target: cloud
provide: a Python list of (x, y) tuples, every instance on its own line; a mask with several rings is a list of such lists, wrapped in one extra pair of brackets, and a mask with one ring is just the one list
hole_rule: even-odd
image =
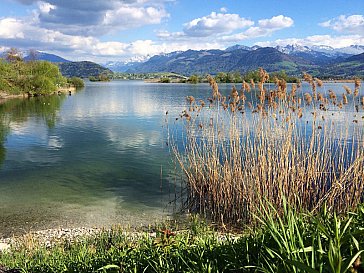
[(117, 44), (119, 48), (120, 48), (117, 53), (122, 53), (121, 49), (124, 47), (122, 43), (118, 43), (118, 44), (108, 42), (104, 43), (100, 43), (98, 39), (88, 36), (89, 37), (64, 34), (56, 30), (51, 30), (34, 25), (19, 19), (11, 18), (5, 18), (0, 20), (0, 44), (11, 47), (18, 47), (27, 49), (32, 48), (40, 48), (49, 50), (66, 51), (84, 51), (89, 50), (95, 54), (108, 54), (107, 47), (111, 44), (115, 49)]
[(269, 19), (263, 19), (258, 21), (258, 26), (253, 26), (249, 28), (245, 31), (237, 34), (223, 36), (221, 40), (228, 42), (238, 42), (243, 40), (256, 38), (261, 37), (268, 36), (277, 31), (282, 29), (287, 28), (292, 26), (294, 22), (292, 18), (281, 15), (273, 17)]
[(0, 37), (4, 39), (15, 39), (20, 38), (20, 39), (24, 38), (23, 27), (23, 26), (22, 22), (14, 18), (6, 18), (0, 20)]
[(229, 10), (225, 7), (221, 7), (223, 8), (220, 8), (220, 12), (225, 13)]
[(364, 44), (364, 37), (360, 35), (344, 35), (340, 36), (322, 35), (315, 35), (302, 38), (296, 38), (280, 39), (273, 41), (255, 43), (260, 46), (268, 46), (273, 47), (278, 45), (283, 46), (289, 44), (297, 44), (305, 46), (309, 46), (320, 45), (330, 46), (334, 48), (339, 48), (346, 47), (352, 45), (356, 45), (354, 44), (360, 45)]
[(221, 44), (234, 43), (249, 39), (253, 39), (259, 37), (267, 36), (278, 30), (290, 27), (292, 26), (294, 22), (292, 18), (281, 15), (275, 16), (269, 19), (261, 19), (256, 23), (250, 20), (241, 17), (237, 14), (217, 13), (213, 11), (210, 15), (195, 19), (185, 24), (182, 32), (176, 32), (160, 31), (157, 33), (157, 37), (165, 41), (180, 41), (191, 42), (192, 39), (199, 39), (197, 40), (206, 42), (211, 40), (212, 38)]
[(269, 29), (280, 29), (287, 28), (292, 26), (294, 22), (292, 18), (281, 15), (277, 15), (279, 16), (275, 16), (269, 19), (263, 19), (258, 21), (258, 24), (260, 28)]
[(160, 1), (144, 0), (129, 1), (127, 0), (110, 0), (106, 1), (92, 0), (85, 1), (85, 0), (78, 1), (72, 0), (44, 0), (40, 1), (24, 0), (17, 0), (24, 4), (35, 4), (36, 7), (33, 13), (37, 23), (43, 27), (53, 30), (57, 30), (65, 34), (93, 36), (95, 37), (103, 35), (113, 31), (122, 30), (141, 27), (147, 25), (159, 24), (164, 18), (168, 18), (169, 15), (164, 7), (165, 2), (170, 0), (158, 0)]
[(330, 28), (334, 30), (339, 32), (356, 33), (364, 33), (364, 16), (362, 15), (349, 15), (351, 16), (340, 15), (339, 17), (323, 22), (319, 24), (320, 26)]
[(190, 49), (203, 49), (224, 48), (216, 42), (200, 42), (202, 41), (181, 42), (177, 41), (173, 42), (158, 42), (150, 40), (138, 40), (131, 43), (125, 43), (113, 41), (104, 42), (94, 37), (90, 36), (70, 35), (62, 33), (56, 30), (52, 30), (33, 25), (19, 19), (11, 18), (0, 19), (0, 49), (6, 49), (10, 47), (15, 47), (23, 49), (21, 50), (38, 49), (57, 54), (68, 59), (77, 61), (86, 60), (91, 60), (99, 62), (104, 62), (112, 60), (127, 60), (135, 56), (151, 56), (157, 54)]
[(236, 30), (244, 28), (253, 25), (254, 23), (253, 21), (243, 18), (236, 14), (220, 13), (212, 12), (210, 15), (195, 19), (185, 24), (183, 29), (184, 33), (188, 36), (197, 37), (205, 37), (218, 34), (225, 33), (230, 33)]

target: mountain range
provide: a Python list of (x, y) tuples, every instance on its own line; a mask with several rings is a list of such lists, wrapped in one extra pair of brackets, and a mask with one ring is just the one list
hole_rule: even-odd
[(110, 74), (114, 72), (141, 73), (172, 72), (189, 76), (193, 74), (216, 74), (219, 72), (233, 72), (237, 71), (242, 73), (262, 67), (269, 72), (285, 70), (287, 74), (295, 76), (302, 75), (303, 70), (316, 76), (325, 77), (350, 77), (355, 76), (364, 77), (364, 46), (360, 45), (354, 45), (347, 47), (335, 49), (328, 46), (305, 46), (293, 44), (284, 46), (267, 47), (236, 45), (229, 47), (224, 50), (195, 50), (179, 51), (158, 55), (132, 59), (126, 62), (108, 62), (102, 65), (87, 61), (81, 62), (72, 62), (56, 55), (43, 52), (36, 52), (23, 58), (27, 61), (34, 59), (50, 61), (57, 64), (60, 68), (62, 74), (69, 77), (73, 76), (84, 77), (97, 76), (103, 73)]
[(249, 47), (242, 45), (235, 45), (224, 50), (191, 50), (174, 52), (166, 54), (162, 54), (154, 56), (143, 62), (121, 63), (120, 65), (107, 63), (109, 64), (105, 65), (114, 71), (119, 71), (136, 73), (159, 72), (173, 72), (186, 75), (225, 72), (229, 72), (238, 71), (242, 73), (262, 67), (263, 67), (269, 72), (284, 70), (291, 75), (301, 75), (303, 70), (318, 76), (332, 77), (364, 76), (363, 59), (364, 46), (358, 45), (336, 49), (326, 46), (315, 46), (311, 47), (296, 45), (291, 45), (272, 47), (258, 47), (260, 46)]

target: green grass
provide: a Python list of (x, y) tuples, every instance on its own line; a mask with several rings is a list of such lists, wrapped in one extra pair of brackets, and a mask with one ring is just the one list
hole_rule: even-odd
[(359, 259), (363, 259), (364, 241), (364, 206), (360, 206), (354, 211), (340, 216), (331, 214), (324, 210), (315, 216), (308, 214), (297, 213), (286, 204), (282, 216), (277, 216), (275, 208), (268, 203), (264, 203), (264, 209), (256, 216), (259, 223), (257, 227), (247, 230), (238, 236), (230, 236), (215, 230), (202, 222), (198, 218), (194, 218), (176, 233), (177, 225), (160, 226), (143, 233), (128, 233), (120, 229), (105, 231), (92, 237), (84, 238), (75, 243), (63, 242), (51, 248), (42, 247), (29, 238), (11, 252), (0, 254), (0, 264), (10, 268), (19, 268), (23, 272), (148, 272), (336, 272), (363, 272), (364, 268)]

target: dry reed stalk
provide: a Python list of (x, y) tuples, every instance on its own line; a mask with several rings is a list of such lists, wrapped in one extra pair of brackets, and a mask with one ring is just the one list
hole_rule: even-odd
[(323, 81), (317, 78), (315, 78), (315, 80), (317, 84), (318, 87), (322, 87), (323, 85)]
[(253, 79), (250, 80), (251, 88), (254, 89), (255, 89), (255, 83)]
[(329, 91), (329, 97), (332, 101), (336, 101), (337, 98), (335, 92), (334, 94), (333, 90), (329, 90), (328, 93)]
[(359, 94), (359, 88), (355, 88), (354, 91), (354, 97), (357, 97)]
[(304, 98), (306, 102), (306, 104), (310, 105), (312, 102), (312, 97), (309, 93), (305, 93), (304, 96)]
[(247, 91), (245, 92), (250, 92), (251, 90), (251, 89), (248, 83), (244, 81), (243, 80), (243, 85), (242, 86), (243, 90)]
[[(252, 215), (260, 210), (260, 199), (265, 198), (281, 211), (282, 207), (282, 200), (286, 199), (295, 209), (312, 211), (319, 210), (325, 203), (331, 210), (344, 211), (353, 207), (364, 199), (364, 128), (354, 123), (349, 128), (347, 123), (331, 123), (319, 108), (313, 112), (313, 118), (308, 117), (307, 122), (299, 121), (311, 110), (292, 105), (288, 98), (278, 98), (278, 85), (277, 90), (270, 91), (263, 102), (258, 103), (254, 111), (238, 116), (236, 109), (241, 106), (237, 100), (237, 91), (233, 89), (230, 98), (217, 100), (203, 119), (195, 114), (184, 113), (183, 118), (191, 117), (185, 124), (186, 138), (183, 151), (177, 149), (177, 145), (171, 145), (177, 161), (184, 173), (186, 183), (187, 201), (186, 205), (189, 210), (202, 213), (221, 223), (253, 223)], [(222, 102), (228, 106), (225, 111), (217, 106)], [(305, 100), (312, 102), (311, 94), (305, 93)], [(266, 92), (261, 81), (259, 86), (260, 92)], [(269, 78), (262, 71), (263, 79)], [(214, 88), (215, 84), (212, 80), (209, 84)], [(318, 115), (325, 118), (316, 119)]]
[(318, 99), (319, 101), (324, 102), (325, 102), (325, 99), (323, 95), (319, 92), (317, 93)]
[(360, 88), (361, 84), (361, 80), (359, 78), (355, 78), (354, 81), (355, 89)]
[(346, 104), (348, 104), (348, 99), (346, 95), (344, 93), (343, 95), (343, 102), (344, 106)]
[(353, 92), (352, 91), (348, 86), (344, 85), (343, 86), (343, 87), (348, 95), (349, 95)]

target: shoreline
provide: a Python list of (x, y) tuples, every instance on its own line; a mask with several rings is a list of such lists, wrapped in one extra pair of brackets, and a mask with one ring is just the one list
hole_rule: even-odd
[(70, 242), (74, 242), (81, 238), (88, 237), (109, 229), (111, 228), (99, 228), (95, 227), (91, 228), (83, 227), (76, 228), (63, 228), (49, 229), (34, 231), (29, 232), (21, 235), (9, 237), (0, 238), (0, 253), (14, 247), (24, 244), (28, 242), (36, 243), (43, 246), (47, 247), (47, 248), (59, 243), (67, 241)]
[[(12, 99), (26, 99), (32, 97), (34, 96), (29, 96), (29, 94), (28, 93), (18, 94), (9, 94), (3, 91), (0, 91), (0, 104)], [(74, 87), (67, 87), (63, 88), (60, 88), (58, 89), (54, 92), (48, 95), (53, 95), (60, 94), (60, 93), (64, 94), (68, 93), (73, 94), (76, 92), (76, 88)]]

